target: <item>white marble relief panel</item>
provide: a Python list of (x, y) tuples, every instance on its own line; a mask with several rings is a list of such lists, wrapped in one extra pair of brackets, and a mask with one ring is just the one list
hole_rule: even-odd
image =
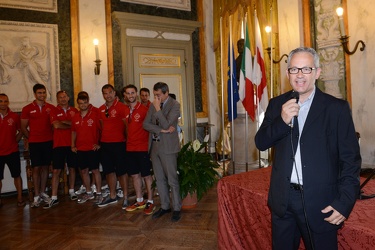
[(320, 56), (320, 60), (322, 71), (320, 79), (324, 84), (325, 92), (339, 98), (343, 98), (343, 93), (345, 93), (345, 85), (341, 91), (340, 88), (340, 80), (344, 78), (345, 74), (344, 55), (340, 40), (340, 35), (338, 18), (335, 11), (342, 1), (339, 0), (316, 0), (314, 6), (316, 21), (316, 33), (317, 51)]
[(58, 29), (57, 25), (35, 23), (0, 21), (0, 92), (4, 92), (9, 96), (11, 109), (15, 111), (21, 111), (22, 107), (35, 99), (32, 89), (34, 84), (40, 83), (46, 86), (47, 90), (47, 101), (55, 103), (55, 94), (60, 89), (59, 66)]
[(149, 5), (159, 7), (170, 8), (174, 9), (178, 9), (187, 11), (191, 11), (191, 5), (190, 0), (119, 0), (122, 2), (126, 2), (140, 4)]
[(23, 9), (38, 11), (50, 12), (57, 13), (57, 0), (0, 0), (0, 7), (10, 8)]

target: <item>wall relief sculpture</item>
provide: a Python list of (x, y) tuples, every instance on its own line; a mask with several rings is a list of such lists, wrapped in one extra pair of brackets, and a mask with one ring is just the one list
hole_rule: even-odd
[(44, 84), (48, 90), (48, 94), (47, 98), (49, 102), (55, 102), (55, 94), (60, 87), (59, 68), (58, 30), (57, 25), (50, 24), (30, 23), (22, 22), (0, 21), (0, 92), (6, 93), (9, 97), (11, 101), (9, 106), (15, 111), (21, 111), (22, 107), (35, 99), (32, 89), (33, 85), (37, 83)]

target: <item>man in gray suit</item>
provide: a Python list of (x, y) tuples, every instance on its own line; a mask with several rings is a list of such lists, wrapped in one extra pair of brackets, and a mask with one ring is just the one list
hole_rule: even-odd
[(160, 196), (161, 208), (153, 214), (153, 219), (158, 218), (171, 211), (168, 185), (170, 186), (172, 193), (173, 214), (172, 215), (171, 220), (175, 222), (179, 220), (181, 216), (180, 212), (182, 203), (179, 191), (180, 187), (177, 172), (177, 158), (180, 147), (177, 129), (178, 118), (180, 115), (180, 104), (174, 99), (169, 97), (169, 89), (167, 83), (159, 82), (154, 85), (153, 89), (154, 99), (149, 109), (143, 124), (144, 129), (150, 132), (149, 145), (151, 158), (156, 181), (157, 188)]

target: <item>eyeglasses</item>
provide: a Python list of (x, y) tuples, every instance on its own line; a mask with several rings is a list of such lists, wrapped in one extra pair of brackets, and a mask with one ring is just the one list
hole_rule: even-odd
[(301, 68), (294, 67), (292, 68), (288, 68), (288, 73), (291, 74), (298, 74), (300, 70), (303, 74), (309, 74), (313, 71), (311, 70), (315, 70), (316, 68), (309, 67), (305, 67)]
[(105, 109), (105, 115), (107, 119), (109, 116), (109, 109), (107, 109), (109, 108)]

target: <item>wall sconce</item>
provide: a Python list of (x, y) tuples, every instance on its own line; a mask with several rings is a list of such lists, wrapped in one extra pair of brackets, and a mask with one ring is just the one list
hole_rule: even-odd
[[(268, 35), (269, 39), (268, 38), (269, 42), (269, 46), (265, 49), (267, 52), (270, 60), (271, 58), (271, 48), (272, 50), (271, 45), (271, 27), (266, 25), (265, 30)], [(288, 58), (288, 55), (287, 54), (283, 54), (280, 58), (281, 59), (276, 60), (272, 59), (272, 62), (275, 64), (280, 63), (283, 58), (284, 57)], [(287, 63), (287, 59), (285, 59), (285, 63)]]
[(364, 51), (365, 47), (366, 47), (365, 43), (361, 40), (357, 41), (353, 51), (350, 51), (348, 47), (349, 38), (350, 37), (346, 35), (343, 17), (343, 9), (342, 7), (338, 7), (336, 10), (339, 20), (340, 31), (341, 35), (340, 39), (344, 50), (346, 54), (351, 55), (352, 55), (356, 52), (359, 45), (360, 43), (361, 45), (360, 51)]
[(100, 70), (101, 60), (99, 58), (99, 53), (98, 46), (99, 42), (98, 39), (94, 39), (93, 42), (95, 46), (95, 50), (96, 60), (94, 61), (96, 65), (94, 69), (94, 71), (95, 75), (99, 75), (100, 74)]

